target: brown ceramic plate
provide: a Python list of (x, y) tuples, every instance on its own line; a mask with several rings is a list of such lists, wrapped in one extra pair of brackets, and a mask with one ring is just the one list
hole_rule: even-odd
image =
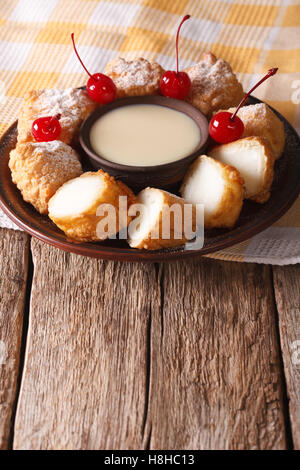
[[(50, 220), (47, 216), (42, 216), (29, 204), (24, 202), (19, 191), (12, 182), (8, 165), (9, 153), (16, 143), (17, 133), (17, 123), (13, 124), (2, 137), (0, 141), (0, 206), (9, 217), (20, 227), (30, 234), (50, 244), (69, 252), (97, 258), (132, 261), (149, 262), (163, 261), (181, 258), (199, 256), (226, 248), (247, 239), (265, 229), (273, 223), (286, 212), (300, 193), (300, 140), (295, 130), (279, 113), (274, 111), (284, 123), (286, 135), (286, 144), (283, 156), (275, 164), (275, 176), (269, 201), (262, 205), (249, 201), (245, 201), (239, 220), (233, 230), (217, 229), (205, 231), (204, 247), (200, 250), (185, 250), (181, 247), (173, 249), (168, 249), (153, 251), (136, 250), (129, 247), (124, 240), (108, 240), (104, 242), (75, 244), (68, 241), (65, 236)], [(250, 96), (250, 105), (261, 101)]]

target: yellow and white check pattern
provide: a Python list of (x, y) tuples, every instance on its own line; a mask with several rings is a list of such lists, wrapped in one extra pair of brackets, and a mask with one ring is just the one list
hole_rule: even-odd
[[(275, 107), (300, 131), (300, 0), (112, 0), (108, 1), (86, 0), (0, 0), (0, 134), (18, 117), (18, 111), (25, 92), (31, 89), (49, 87), (60, 88), (83, 85), (88, 78), (75, 57), (69, 36), (73, 31), (80, 54), (91, 73), (102, 72), (108, 61), (118, 56), (129, 58), (142, 56), (157, 61), (166, 69), (175, 67), (175, 33), (180, 20), (187, 13), (193, 17), (181, 29), (180, 48), (180, 64), (182, 68), (198, 61), (201, 52), (208, 50), (229, 62), (246, 90), (271, 67), (279, 67), (278, 74), (259, 88), (254, 95)], [(284, 264), (300, 261), (300, 199), (287, 214), (257, 241), (257, 237), (227, 250), (213, 254), (212, 257), (242, 261), (271, 262)]]

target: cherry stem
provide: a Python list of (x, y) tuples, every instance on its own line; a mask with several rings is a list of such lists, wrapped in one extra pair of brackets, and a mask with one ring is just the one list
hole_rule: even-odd
[(247, 93), (239, 104), (234, 112), (230, 118), (231, 121), (233, 121), (235, 116), (250, 94), (262, 83), (267, 79), (272, 76), (275, 75), (278, 70), (278, 68), (271, 68), (267, 73), (257, 84), (252, 87), (250, 91)]
[(82, 66), (88, 75), (93, 79), (94, 79), (94, 78), (87, 69), (83, 63), (79, 55), (75, 45), (74, 37), (74, 33), (72, 33), (71, 36), (72, 41), (74, 50)]
[(186, 15), (182, 20), (178, 28), (176, 38), (176, 70), (178, 75), (179, 68), (178, 51), (178, 46), (179, 34), (181, 27), (184, 22), (190, 18), (190, 15)]
[(61, 116), (61, 114), (56, 114), (56, 115), (51, 117), (50, 121), (48, 123), (48, 127), (50, 131), (52, 129), (52, 125), (53, 121), (57, 120), (58, 121), (60, 120)]

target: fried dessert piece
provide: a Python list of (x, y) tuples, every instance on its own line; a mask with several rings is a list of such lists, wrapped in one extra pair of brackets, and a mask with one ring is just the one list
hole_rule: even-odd
[[(81, 242), (97, 241), (104, 240), (110, 236), (114, 235), (127, 226), (131, 219), (127, 210), (137, 200), (132, 191), (123, 183), (116, 180), (101, 169), (96, 172), (85, 172), (80, 177), (72, 179), (62, 186), (58, 190), (49, 202), (49, 217), (60, 229), (64, 231), (68, 238), (74, 241)], [(120, 196), (126, 196), (127, 209), (119, 216), (119, 210)], [(104, 224), (104, 218), (108, 224)]]
[[(243, 122), (244, 126), (244, 131), (242, 137), (257, 136), (267, 139), (271, 146), (276, 160), (282, 155), (285, 143), (285, 135), (283, 123), (269, 107), (264, 103), (258, 103), (258, 104), (241, 107), (237, 114)], [(226, 111), (234, 112), (235, 108), (231, 108)]]
[(229, 64), (225, 61), (221, 59), (217, 59), (211, 52), (201, 54), (200, 62), (183, 70), (188, 74), (191, 81), (191, 88), (187, 100), (207, 116), (211, 116), (213, 112), (221, 108), (238, 105), (244, 96), (242, 85), (238, 81)]
[(153, 95), (158, 94), (160, 89), (160, 81), (164, 71), (162, 67), (156, 62), (151, 63), (145, 59), (141, 58), (131, 61), (127, 61), (122, 58), (118, 58), (107, 64), (105, 72), (114, 82), (117, 88), (117, 98), (130, 96)]
[(264, 203), (270, 198), (270, 189), (272, 184), (274, 173), (274, 155), (271, 147), (267, 140), (260, 137), (247, 137), (230, 143), (221, 145), (216, 147), (209, 152), (209, 155), (222, 163), (234, 166), (240, 173), (245, 182), (245, 198), (254, 200), (255, 202)]
[(193, 237), (193, 233), (196, 229), (196, 208), (183, 199), (163, 190), (148, 187), (143, 190), (137, 195), (138, 203), (142, 204), (143, 209), (135, 219), (130, 223), (128, 231), (129, 235), (128, 242), (131, 247), (141, 249), (152, 250), (183, 245)]
[(9, 161), (9, 166), (11, 170), (12, 180), (16, 184), (22, 195), (25, 201), (30, 203), (42, 214), (48, 214), (48, 201), (55, 193), (58, 188), (68, 180), (80, 175), (83, 171), (77, 153), (68, 145), (60, 141), (52, 141), (50, 142), (33, 142), (19, 143), (15, 149), (11, 151)]
[(61, 127), (61, 133), (59, 139), (67, 144), (71, 144), (76, 143), (78, 137), (80, 125), (87, 117), (91, 112), (97, 108), (98, 104), (90, 99), (85, 90), (74, 88), (62, 89), (52, 89), (34, 90), (27, 93), (21, 108), (18, 121), (18, 142), (24, 142), (35, 141), (31, 131), (33, 121), (38, 118), (48, 116), (54, 116), (61, 113), (60, 123)]
[(244, 194), (244, 181), (240, 174), (236, 169), (229, 165), (225, 165), (203, 154), (197, 158), (190, 167), (183, 181), (180, 192), (183, 197), (194, 204), (204, 204), (204, 224), (205, 228), (209, 228), (220, 227), (229, 228), (233, 227), (239, 217), (243, 202)]

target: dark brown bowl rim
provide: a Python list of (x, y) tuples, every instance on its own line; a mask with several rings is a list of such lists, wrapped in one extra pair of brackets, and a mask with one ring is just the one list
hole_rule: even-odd
[[(158, 171), (172, 170), (178, 166), (191, 161), (201, 154), (201, 151), (207, 142), (209, 136), (208, 127), (208, 122), (206, 116), (200, 111), (186, 101), (178, 100), (158, 95), (150, 96), (139, 96), (122, 98), (114, 101), (99, 108), (90, 114), (82, 124), (80, 130), (79, 141), (81, 146), (88, 157), (99, 165), (112, 168), (121, 172), (132, 173), (140, 172), (145, 173), (154, 173)], [(201, 139), (195, 150), (190, 154), (173, 162), (158, 165), (146, 166), (142, 166), (126, 165), (109, 161), (95, 152), (90, 144), (89, 134), (91, 128), (95, 121), (105, 114), (117, 108), (134, 104), (154, 104), (170, 108), (184, 113), (194, 120), (201, 132)], [(199, 121), (193, 118), (193, 114)], [(186, 113), (189, 109), (190, 113)]]

